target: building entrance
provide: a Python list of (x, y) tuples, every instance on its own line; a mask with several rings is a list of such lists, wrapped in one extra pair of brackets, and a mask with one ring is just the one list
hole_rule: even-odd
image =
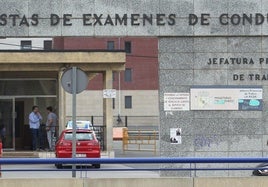
[[(47, 114), (46, 107), (51, 106), (55, 109), (55, 113), (58, 113), (57, 100), (57, 81), (54, 79), (25, 79), (23, 80), (0, 80), (0, 86), (7, 91), (5, 93), (1, 89), (0, 104), (0, 129), (1, 135), (3, 142), (4, 149), (17, 150), (31, 150), (31, 133), (29, 127), (28, 115), (30, 114), (33, 105), (38, 105), (43, 118), (40, 124), (45, 124)], [(40, 132), (40, 146), (45, 147), (46, 145), (46, 138), (41, 125)], [(27, 89), (27, 84), (31, 84), (31, 89)], [(18, 90), (18, 91), (11, 93), (11, 90)]]

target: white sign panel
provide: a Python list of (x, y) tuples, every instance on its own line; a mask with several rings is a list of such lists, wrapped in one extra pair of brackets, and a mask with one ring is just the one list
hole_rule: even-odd
[(181, 128), (170, 128), (170, 143), (173, 144), (180, 144), (182, 143), (181, 134)]
[(189, 93), (164, 93), (164, 111), (187, 111), (189, 110), (190, 102), (190, 97)]
[(212, 89), (214, 88), (209, 89), (205, 88), (205, 89), (200, 88), (202, 89), (191, 89), (191, 110), (238, 110), (238, 97), (239, 93), (238, 90), (228, 89)]
[(103, 92), (103, 98), (116, 98), (116, 89), (104, 89)]
[(229, 88), (209, 88), (203, 87), (205, 88), (192, 88), (191, 91), (191, 110), (262, 110), (262, 88), (237, 88), (233, 87)]
[(240, 89), (239, 92), (239, 99), (262, 99), (262, 89), (250, 89), (250, 88), (248, 89), (244, 88), (246, 89)]

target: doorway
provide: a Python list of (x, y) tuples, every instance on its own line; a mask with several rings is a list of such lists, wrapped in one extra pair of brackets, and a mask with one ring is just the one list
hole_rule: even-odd
[(13, 113), (14, 113), (13, 109), (14, 104), (13, 103), (14, 99), (10, 98), (1, 98), (0, 101), (0, 137), (2, 141), (3, 147), (5, 149), (10, 149), (14, 148), (14, 122)]
[[(57, 84), (56, 79), (9, 79), (1, 80), (0, 78), (0, 87), (2, 88), (0, 91), (0, 137), (3, 142), (3, 148), (7, 150), (31, 150), (31, 134), (29, 126), (29, 121), (28, 117), (32, 110), (32, 106), (38, 105), (43, 118), (40, 124), (45, 124), (47, 114), (46, 107), (51, 106), (54, 108), (56, 113), (58, 113)], [(44, 144), (45, 138), (41, 135), (40, 143)]]

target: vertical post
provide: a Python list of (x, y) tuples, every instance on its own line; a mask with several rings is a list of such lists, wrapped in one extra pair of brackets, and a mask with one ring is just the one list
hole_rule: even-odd
[[(73, 135), (72, 142), (72, 158), (76, 158), (76, 95), (77, 87), (76, 82), (77, 77), (76, 72), (77, 74), (77, 69), (76, 67), (72, 67), (72, 124), (73, 132), (72, 130)], [(76, 166), (74, 163), (72, 166), (72, 177), (75, 178), (76, 178)]]
[[(58, 115), (59, 113), (58, 118), (59, 118), (58, 127), (56, 132), (59, 133), (56, 135), (60, 135), (59, 134), (65, 127), (65, 122), (66, 118), (65, 120), (66, 112), (66, 97), (65, 99), (66, 95), (65, 92), (62, 86), (60, 85), (62, 84), (59, 84), (58, 90), (59, 95), (58, 102)], [(60, 80), (62, 76), (63, 72), (63, 69), (61, 69), (58, 74), (58, 81), (59, 83), (61, 82)]]
[[(0, 138), (0, 158), (2, 158), (2, 149), (3, 145), (2, 144), (2, 140)], [(1, 163), (0, 166), (0, 179), (2, 177), (1, 168)]]
[(125, 117), (125, 127), (129, 126), (128, 125), (128, 119), (126, 115)]
[[(104, 136), (104, 150), (106, 150), (108, 154), (109, 157), (112, 156), (110, 155), (113, 149), (112, 145), (113, 143), (113, 117), (112, 102), (112, 98), (103, 98), (103, 123), (106, 128), (105, 127)], [(113, 85), (112, 76), (112, 70), (106, 70), (106, 72), (104, 74), (103, 79), (104, 89), (112, 89)]]

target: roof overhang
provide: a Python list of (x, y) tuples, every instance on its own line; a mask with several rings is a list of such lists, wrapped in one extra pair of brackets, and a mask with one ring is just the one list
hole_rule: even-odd
[(114, 71), (120, 71), (125, 69), (126, 55), (125, 51), (0, 51), (0, 71), (33, 71), (57, 71), (57, 72), (63, 68), (66, 68), (74, 66), (78, 67), (87, 72), (102, 72), (108, 69)]

